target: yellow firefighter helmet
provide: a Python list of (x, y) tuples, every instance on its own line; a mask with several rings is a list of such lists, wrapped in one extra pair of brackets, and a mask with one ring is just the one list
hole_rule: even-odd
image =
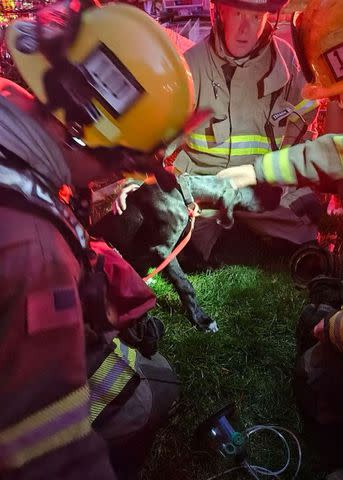
[(343, 11), (342, 0), (310, 0), (302, 13), (296, 12), (293, 17), (292, 26), (293, 37), (298, 56), (308, 83), (303, 90), (303, 97), (311, 99), (317, 99), (335, 96), (339, 95), (343, 93)]
[[(122, 146), (142, 152), (149, 152), (162, 143), (166, 143), (177, 135), (191, 113), (194, 101), (193, 82), (187, 65), (159, 24), (139, 9), (125, 4), (111, 4), (98, 8), (93, 7), (83, 11), (73, 26), (74, 30), (54, 49), (54, 35), (65, 28), (64, 19), (66, 12), (78, 13), (80, 6), (79, 0), (61, 3), (61, 8), (54, 6), (45, 8), (36, 21), (15, 21), (7, 28), (6, 39), (10, 52), (21, 75), (34, 94), (67, 128), (90, 148)], [(68, 11), (63, 6), (68, 5)]]

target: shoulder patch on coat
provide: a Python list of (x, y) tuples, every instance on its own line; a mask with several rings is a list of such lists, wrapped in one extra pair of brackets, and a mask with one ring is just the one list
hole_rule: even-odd
[(27, 330), (30, 335), (48, 331), (77, 325), (81, 317), (81, 308), (78, 301), (76, 287), (72, 287), (44, 289), (29, 293), (27, 297), (27, 304), (26, 308), (27, 318)]
[(75, 291), (73, 288), (65, 289), (57, 289), (53, 291), (54, 305), (56, 311), (59, 311), (69, 309), (76, 306), (76, 298)]

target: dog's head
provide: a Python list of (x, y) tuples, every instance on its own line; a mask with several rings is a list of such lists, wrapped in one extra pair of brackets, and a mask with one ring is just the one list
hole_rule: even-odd
[(114, 150), (101, 147), (92, 150), (93, 155), (99, 160), (106, 162), (109, 170), (118, 175), (118, 178), (126, 177), (129, 174), (142, 174), (143, 179), (147, 174), (151, 175), (155, 175), (156, 181), (163, 190), (169, 192), (177, 187), (177, 181), (174, 174), (167, 170), (164, 166), (162, 153), (158, 151), (150, 154), (132, 150), (122, 147), (118, 147)]
[(260, 184), (253, 187), (248, 187), (239, 189), (236, 199), (236, 205), (248, 210), (252, 212), (261, 212), (271, 210), (273, 210), (279, 206), (282, 192), (282, 188), (278, 186), (273, 186), (265, 184)]

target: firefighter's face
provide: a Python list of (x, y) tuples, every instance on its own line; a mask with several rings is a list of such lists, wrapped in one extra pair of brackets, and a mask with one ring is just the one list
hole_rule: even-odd
[(230, 54), (234, 57), (243, 57), (247, 55), (253, 50), (265, 27), (268, 16), (268, 12), (261, 12), (237, 8), (219, 3), (219, 14), (224, 28), (225, 40), (226, 46)]

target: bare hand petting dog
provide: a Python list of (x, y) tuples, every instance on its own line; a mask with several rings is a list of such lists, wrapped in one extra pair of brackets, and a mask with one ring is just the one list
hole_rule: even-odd
[(128, 194), (136, 190), (140, 187), (140, 185), (135, 183), (131, 183), (128, 185), (124, 184), (114, 201), (112, 207), (112, 211), (114, 215), (122, 215), (122, 213), (126, 210), (127, 204), (127, 202), (126, 204)]
[(254, 166), (252, 165), (240, 165), (242, 166), (230, 167), (225, 169), (219, 172), (216, 176), (223, 178), (227, 178), (232, 181), (233, 187), (237, 188), (241, 188), (251, 186), (257, 184), (257, 181)]

